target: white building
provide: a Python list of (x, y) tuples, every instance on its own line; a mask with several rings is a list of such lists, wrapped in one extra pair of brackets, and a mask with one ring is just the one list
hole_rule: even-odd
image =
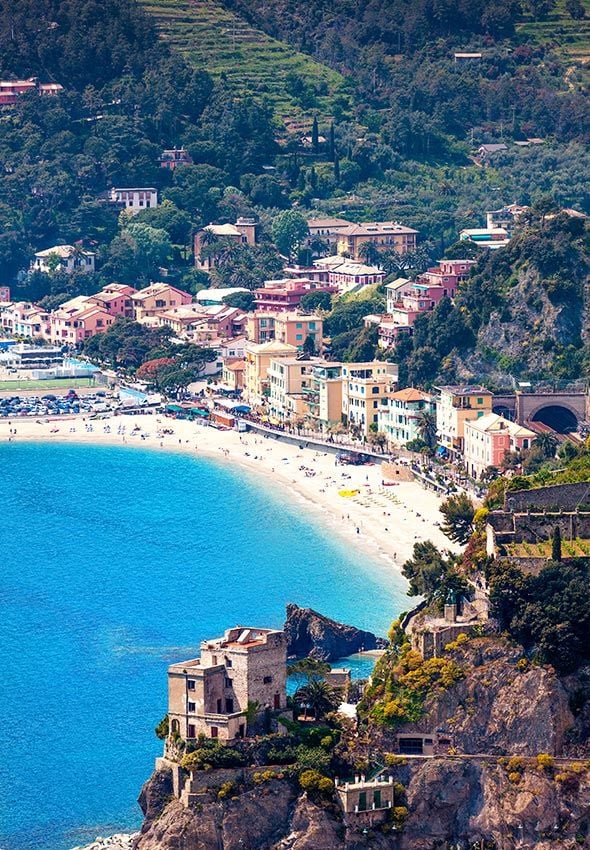
[(54, 271), (64, 271), (69, 274), (75, 271), (94, 272), (95, 268), (95, 253), (70, 245), (59, 245), (36, 253), (31, 264), (31, 270), (47, 273)]
[(388, 396), (379, 411), (379, 431), (386, 434), (388, 441), (397, 445), (402, 445), (422, 437), (421, 428), (422, 415), (425, 413), (434, 414), (436, 409), (433, 398), (427, 392), (411, 387), (396, 391)]
[(152, 187), (128, 188), (117, 188), (113, 187), (109, 194), (109, 202), (123, 206), (129, 213), (136, 214), (144, 209), (153, 208), (158, 207), (158, 197), (157, 190)]

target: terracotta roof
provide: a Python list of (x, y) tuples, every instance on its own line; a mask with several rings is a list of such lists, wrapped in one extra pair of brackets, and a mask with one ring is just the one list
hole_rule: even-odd
[(431, 397), (429, 394), (413, 387), (410, 387), (397, 391), (390, 396), (392, 398), (407, 402), (426, 401), (430, 401)]

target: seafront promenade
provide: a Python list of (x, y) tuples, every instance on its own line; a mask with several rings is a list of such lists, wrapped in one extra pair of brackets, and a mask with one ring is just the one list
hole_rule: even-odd
[(326, 450), (304, 447), (307, 441), (295, 439), (292, 444), (252, 431), (241, 434), (235, 431), (223, 431), (194, 422), (144, 414), (118, 416), (103, 420), (90, 420), (84, 417), (45, 421), (25, 419), (0, 422), (0, 441), (53, 441), (182, 452), (194, 457), (207, 457), (259, 476), (269, 488), (276, 488), (306, 508), (311, 521), (326, 526), (330, 532), (368, 556), (376, 554), (386, 570), (393, 564), (399, 566), (411, 555), (415, 541), (429, 539), (442, 549), (456, 548), (439, 528), (441, 497), (415, 482), (402, 481), (391, 486), (383, 487), (380, 463), (358, 467), (337, 465), (335, 456)]

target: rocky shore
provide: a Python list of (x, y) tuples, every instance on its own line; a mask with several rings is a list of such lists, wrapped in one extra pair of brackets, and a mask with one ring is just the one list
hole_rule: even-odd
[(74, 847), (72, 850), (133, 850), (133, 843), (140, 833), (129, 834), (121, 833), (105, 837), (97, 837), (97, 839), (88, 845)]

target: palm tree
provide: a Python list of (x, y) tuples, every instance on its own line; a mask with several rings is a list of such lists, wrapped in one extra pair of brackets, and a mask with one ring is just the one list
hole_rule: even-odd
[(419, 412), (417, 419), (417, 429), (421, 438), (431, 451), (435, 447), (437, 439), (437, 434), (436, 415), (432, 412), (427, 410), (423, 410)]
[(535, 440), (535, 445), (538, 451), (547, 459), (554, 457), (558, 443), (558, 441), (554, 434), (547, 432), (543, 432), (538, 434)]
[(374, 242), (370, 241), (365, 241), (359, 247), (359, 256), (369, 265), (374, 265), (378, 264), (381, 258), (380, 252)]
[(337, 692), (324, 680), (316, 679), (310, 681), (296, 691), (295, 698), (296, 702), (304, 706), (306, 710), (309, 709), (313, 712), (314, 719), (318, 720), (324, 716), (329, 712), (335, 710), (341, 704), (341, 700)]

